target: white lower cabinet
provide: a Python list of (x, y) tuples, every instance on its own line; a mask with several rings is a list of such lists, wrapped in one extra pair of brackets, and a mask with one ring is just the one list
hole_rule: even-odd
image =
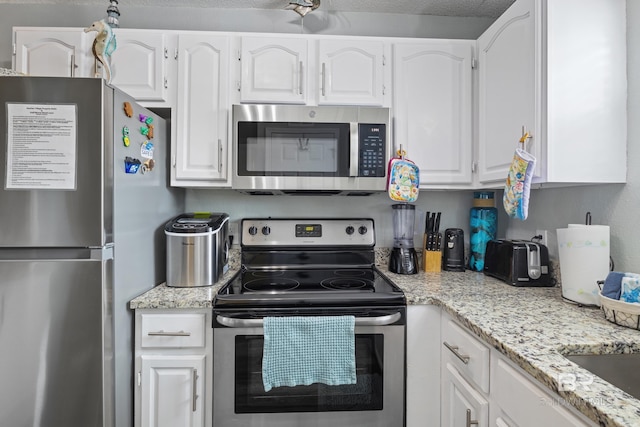
[(178, 426), (187, 427), (200, 427), (204, 425), (204, 414), (201, 399), (204, 395), (203, 378), (205, 371), (205, 355), (189, 356), (165, 356), (151, 355), (149, 356), (141, 356), (141, 388), (143, 392), (141, 396), (141, 426), (168, 427)]
[(448, 362), (444, 362), (442, 380), (442, 427), (474, 426), (483, 427), (488, 426), (489, 414), (489, 402), (480, 392), (476, 391), (472, 385), (464, 379), (455, 366)]
[(134, 427), (212, 427), (212, 378), (212, 335), (210, 310), (187, 309), (165, 310), (136, 310), (135, 321), (135, 340), (134, 419)]
[(596, 424), (572, 407), (559, 405), (561, 398), (547, 390), (527, 373), (496, 350), (491, 348), (450, 316), (443, 312), (441, 322), (441, 416), (442, 426), (447, 427), (475, 426), (506, 427), (572, 426), (577, 427), (595, 426)]

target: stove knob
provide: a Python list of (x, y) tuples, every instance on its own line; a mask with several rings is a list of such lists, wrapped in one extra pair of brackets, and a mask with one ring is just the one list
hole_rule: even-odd
[(258, 229), (257, 231), (257, 227), (253, 226), (251, 226), (248, 231), (250, 235), (254, 236), (255, 234), (256, 236)]
[(345, 231), (348, 235), (352, 235), (354, 232), (355, 231), (353, 226), (347, 226)]
[(262, 234), (265, 235), (265, 236), (270, 234), (270, 230), (271, 231), (269, 226), (264, 226), (262, 229)]
[(368, 230), (366, 226), (360, 226), (358, 230), (361, 235), (362, 235), (366, 234)]

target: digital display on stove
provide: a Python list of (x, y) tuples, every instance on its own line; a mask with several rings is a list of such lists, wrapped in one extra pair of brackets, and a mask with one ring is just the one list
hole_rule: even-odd
[(306, 238), (311, 237), (322, 237), (322, 226), (319, 224), (296, 224), (296, 228), (295, 233), (296, 237)]

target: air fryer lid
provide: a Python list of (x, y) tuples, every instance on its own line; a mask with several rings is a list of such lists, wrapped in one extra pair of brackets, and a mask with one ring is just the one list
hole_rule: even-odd
[(168, 222), (165, 226), (165, 232), (182, 233), (199, 233), (214, 232), (218, 231), (229, 218), (228, 214), (224, 213), (200, 212), (195, 212), (191, 213), (186, 213), (179, 215)]

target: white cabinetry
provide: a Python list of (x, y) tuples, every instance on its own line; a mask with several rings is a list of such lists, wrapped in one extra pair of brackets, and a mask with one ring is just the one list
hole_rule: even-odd
[(188, 427), (210, 427), (212, 418), (211, 408), (212, 384), (211, 378), (212, 354), (212, 338), (210, 310), (137, 310), (135, 317), (135, 343), (134, 426), (139, 427), (169, 427), (178, 425)]
[(325, 40), (320, 39), (318, 43), (318, 62), (320, 70), (319, 95), (318, 104), (349, 105), (361, 105), (382, 106), (384, 102), (385, 89), (384, 76), (384, 43), (378, 39), (374, 41), (333, 39)]
[(518, 0), (478, 38), (479, 96), (478, 180), (480, 184), (504, 181), (523, 128), (532, 135), (525, 148), (538, 159), (534, 182), (560, 184), (626, 182), (626, 63), (625, 0), (570, 0), (559, 2), (544, 0)]
[(241, 103), (279, 103), (316, 105), (320, 104), (335, 105), (357, 105), (380, 106), (385, 105), (385, 43), (380, 40), (338, 37), (321, 38), (305, 36), (296, 37), (244, 36), (241, 40), (240, 99)]
[(178, 81), (177, 108), (175, 112), (176, 134), (172, 144), (172, 159), (171, 184), (178, 186), (230, 186), (230, 175), (228, 171), (231, 159), (228, 125), (230, 110), (228, 99), (229, 61), (230, 40), (229, 36), (204, 33), (187, 32), (178, 34)]
[(33, 76), (80, 77), (92, 77), (94, 60), (91, 50), (91, 46), (94, 39), (90, 34), (96, 33), (86, 33), (80, 28), (15, 27), (13, 27), (13, 67), (16, 71)]
[(442, 349), (442, 426), (453, 427), (464, 425), (471, 426), (474, 421), (478, 427), (487, 427), (489, 419), (489, 403), (488, 399), (489, 387), (489, 371), (490, 349), (467, 332), (447, 315), (443, 315), (442, 322)]
[(241, 68), (240, 101), (246, 103), (252, 102), (306, 104), (308, 96), (307, 83), (308, 49), (309, 42), (307, 38), (281, 37), (256, 37), (246, 36), (241, 39)]
[(555, 404), (560, 398), (544, 388), (528, 374), (496, 350), (492, 349), (443, 311), (441, 336), (442, 346), (442, 383), (441, 410), (442, 426), (516, 427), (551, 426), (578, 426), (582, 427), (595, 426), (593, 422), (574, 409)]
[(421, 187), (472, 184), (472, 61), (473, 45), (472, 41), (433, 40), (416, 43), (394, 43), (393, 48), (393, 65), (394, 69), (393, 100), (396, 150), (401, 143), (409, 156), (420, 168)]
[(174, 35), (165, 31), (118, 29), (114, 30), (117, 42), (117, 48), (113, 53), (111, 57), (112, 84), (125, 92), (139, 101), (168, 102), (172, 93), (170, 85), (175, 85), (175, 80), (171, 81), (169, 74), (169, 56), (174, 55), (175, 49)]

